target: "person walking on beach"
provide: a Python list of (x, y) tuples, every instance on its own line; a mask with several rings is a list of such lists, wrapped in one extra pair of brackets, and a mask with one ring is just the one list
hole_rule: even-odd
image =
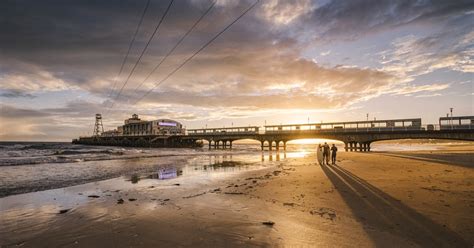
[(329, 161), (330, 149), (329, 145), (325, 142), (323, 148), (323, 161), (327, 162), (326, 163), (326, 165), (329, 165)]
[(332, 144), (331, 151), (331, 161), (334, 166), (336, 163), (337, 150), (338, 150), (336, 146), (334, 145), (336, 144)]

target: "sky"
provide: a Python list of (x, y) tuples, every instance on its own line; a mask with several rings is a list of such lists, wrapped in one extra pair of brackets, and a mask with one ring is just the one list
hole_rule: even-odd
[[(170, 55), (165, 56), (214, 2), (210, 0), (174, 0), (150, 0), (135, 40), (131, 42), (148, 0), (111, 0), (97, 1), (75, 0), (2, 0), (0, 6), (0, 141), (69, 141), (77, 136), (91, 134), (96, 113), (102, 113), (104, 129), (113, 129), (134, 113), (147, 120), (166, 118), (177, 120), (189, 128), (240, 126), (253, 125), (365, 120), (368, 113), (370, 119), (422, 118), (423, 124), (435, 123), (452, 108), (455, 116), (474, 115), (473, 87), (474, 57), (474, 1), (416, 0), (387, 1), (383, 0), (297, 0), (293, 1), (261, 0), (239, 20), (174, 73), (170, 74), (253, 4), (256, 0), (217, 0), (210, 10)], [(147, 48), (143, 50), (169, 5), (169, 10)], [(159, 68), (146, 80), (147, 75), (161, 62)], [(120, 70), (123, 59), (127, 58), (121, 74)], [(130, 56), (125, 57), (131, 43)]]

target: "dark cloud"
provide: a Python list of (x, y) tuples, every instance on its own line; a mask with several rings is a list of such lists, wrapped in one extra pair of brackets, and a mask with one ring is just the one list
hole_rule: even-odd
[(3, 92), (0, 92), (0, 97), (9, 98), (27, 98), (32, 99), (36, 97), (34, 95), (18, 91), (11, 90), (7, 90)]
[(407, 25), (412, 24), (429, 24), (434, 25), (456, 16), (464, 15), (470, 11), (474, 10), (474, 2), (470, 0), (447, 1), (439, 0), (401, 0), (397, 1), (381, 0), (355, 0), (351, 1), (339, 0), (333, 0), (318, 8), (305, 18), (301, 20), (300, 24), (304, 23), (305, 28), (309, 25), (320, 27), (318, 32), (314, 34), (313, 38), (318, 40), (351, 39), (367, 34)]
[(26, 109), (22, 108), (18, 108), (11, 106), (2, 104), (1, 106), (0, 104), (0, 117), (3, 118), (19, 118), (17, 119), (26, 118), (31, 118), (46, 117), (50, 116), (50, 114), (46, 112), (39, 110)]

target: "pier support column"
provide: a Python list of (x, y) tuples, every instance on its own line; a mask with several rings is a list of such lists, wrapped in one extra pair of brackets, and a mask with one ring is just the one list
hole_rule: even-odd
[(283, 141), (283, 147), (285, 152), (287, 148), (287, 143), (286, 145), (287, 141)]
[(275, 141), (276, 144), (275, 147), (276, 150), (279, 151), (279, 145), (280, 141)]
[(370, 152), (371, 146), (370, 148), (371, 143), (369, 141), (367, 144), (367, 151)]
[(264, 148), (264, 142), (266, 141), (261, 141), (261, 149), (263, 152)]
[(268, 144), (269, 151), (273, 150), (272, 149), (272, 145), (273, 141), (269, 141)]
[(218, 147), (218, 141), (214, 141), (214, 149), (217, 149)]
[(229, 148), (232, 149), (232, 145), (233, 141), (231, 141), (233, 140), (229, 141)]
[(227, 147), (227, 142), (225, 139), (223, 142), (223, 149), (226, 149)]

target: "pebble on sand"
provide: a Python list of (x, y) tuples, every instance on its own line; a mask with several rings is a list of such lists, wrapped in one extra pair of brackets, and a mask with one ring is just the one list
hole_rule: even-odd
[(276, 223), (272, 221), (265, 221), (261, 223), (264, 225), (271, 226), (272, 226)]
[(62, 214), (66, 213), (71, 209), (61, 209), (63, 210), (59, 210), (58, 214)]

